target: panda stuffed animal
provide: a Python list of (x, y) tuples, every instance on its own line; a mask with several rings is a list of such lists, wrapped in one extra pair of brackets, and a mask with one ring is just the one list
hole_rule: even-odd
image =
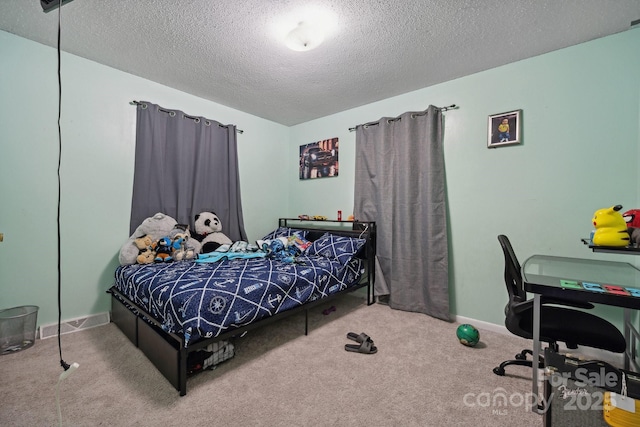
[(195, 238), (200, 241), (202, 247), (200, 253), (207, 253), (215, 251), (219, 247), (226, 244), (230, 245), (234, 242), (222, 232), (222, 225), (220, 220), (214, 212), (202, 212), (195, 216), (195, 222), (194, 226), (195, 230)]

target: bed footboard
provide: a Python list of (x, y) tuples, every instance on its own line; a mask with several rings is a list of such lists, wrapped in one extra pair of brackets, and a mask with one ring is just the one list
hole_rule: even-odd
[(200, 341), (184, 348), (182, 341), (177, 335), (167, 333), (158, 326), (151, 324), (143, 318), (146, 314), (135, 308), (132, 303), (115, 289), (108, 290), (112, 295), (112, 320), (131, 342), (138, 347), (171, 384), (184, 396), (187, 392), (187, 361), (189, 353), (200, 350), (212, 343), (241, 335), (248, 331), (285, 318), (303, 311), (305, 315), (305, 336), (308, 332), (308, 310), (321, 304), (325, 304), (343, 294), (352, 292), (363, 287), (368, 287), (367, 294), (367, 305), (371, 305), (370, 296), (372, 292), (370, 283), (363, 283), (330, 296), (262, 320), (244, 327), (233, 330), (214, 338)]
[(112, 314), (111, 319), (130, 341), (143, 352), (146, 356), (163, 375), (182, 395), (186, 395), (187, 359), (188, 351), (180, 348), (182, 343), (158, 327), (149, 323), (142, 318), (135, 308), (129, 309), (121, 299), (127, 299), (115, 290), (110, 290), (112, 297)]

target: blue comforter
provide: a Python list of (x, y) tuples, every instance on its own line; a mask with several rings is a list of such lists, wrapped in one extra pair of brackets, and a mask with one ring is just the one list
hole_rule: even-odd
[(157, 319), (168, 332), (184, 334), (187, 344), (202, 337), (207, 338), (218, 336), (222, 333), (338, 292), (358, 283), (363, 271), (363, 263), (357, 257), (344, 264), (335, 259), (316, 256), (302, 256), (297, 258), (296, 263), (287, 263), (268, 258), (226, 259), (213, 263), (198, 263), (191, 261), (143, 265), (137, 264), (117, 267), (115, 288)]

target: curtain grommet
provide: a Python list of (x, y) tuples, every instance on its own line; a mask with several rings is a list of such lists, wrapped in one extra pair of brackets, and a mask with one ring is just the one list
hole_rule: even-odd
[(170, 111), (169, 114), (170, 117), (175, 117), (176, 115), (177, 114), (173, 111)]
[(195, 118), (194, 121), (196, 123), (200, 123), (200, 118)]

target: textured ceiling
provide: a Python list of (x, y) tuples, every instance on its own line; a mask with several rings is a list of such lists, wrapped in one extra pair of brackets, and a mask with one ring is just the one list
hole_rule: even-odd
[[(73, 54), (254, 115), (286, 125), (292, 125), (502, 65), (629, 29), (631, 22), (640, 19), (640, 0), (291, 0), (75, 0), (62, 7), (62, 49)], [(0, 0), (0, 29), (51, 46), (56, 46), (58, 12), (43, 13), (39, 0)], [(325, 26), (328, 32), (324, 43), (310, 52), (297, 52), (287, 49), (282, 41), (283, 34), (309, 14), (314, 18), (326, 16), (334, 20)]]

